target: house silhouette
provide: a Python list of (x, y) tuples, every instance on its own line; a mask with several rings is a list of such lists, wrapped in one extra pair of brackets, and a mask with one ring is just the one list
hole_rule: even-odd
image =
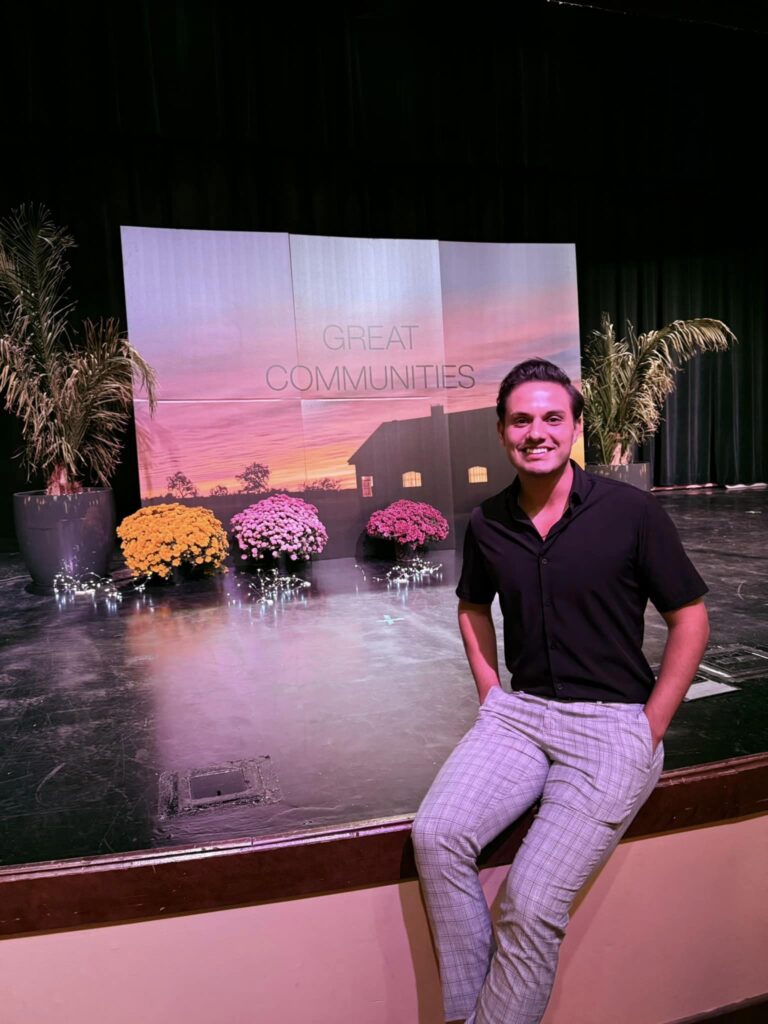
[(513, 472), (498, 438), (495, 408), (473, 409), (446, 413), (442, 405), (432, 405), (429, 416), (387, 421), (380, 424), (347, 460), (355, 468), (358, 494), (362, 504), (369, 506), (371, 511), (403, 498), (431, 503), (449, 519), (454, 518), (457, 534), (463, 534), (463, 526), (472, 508), (489, 496), (503, 489), (513, 479)]

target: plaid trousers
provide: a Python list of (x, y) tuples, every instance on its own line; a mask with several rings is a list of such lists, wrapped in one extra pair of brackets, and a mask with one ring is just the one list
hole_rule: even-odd
[[(446, 761), (422, 803), (413, 825), (413, 839), (419, 875), (439, 960), (446, 1020), (467, 1019), (467, 1024), (535, 1024), (541, 1020), (549, 1000), (570, 907), (580, 888), (607, 858), (655, 786), (664, 764), (661, 743), (654, 752), (650, 727), (641, 704), (553, 701), (494, 688), (479, 709), (477, 720)], [(479, 879), (476, 860), (480, 850), (540, 798), (540, 807), (509, 870), (495, 933)]]

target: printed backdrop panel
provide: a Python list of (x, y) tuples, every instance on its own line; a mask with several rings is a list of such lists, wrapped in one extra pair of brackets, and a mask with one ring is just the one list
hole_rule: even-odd
[[(146, 401), (135, 404), (142, 500), (188, 497), (243, 493), (242, 507), (256, 500), (252, 495), (272, 489), (295, 491), (303, 489), (306, 475), (300, 401), (267, 401), (161, 402), (154, 417), (150, 418)], [(183, 494), (185, 481), (196, 494)], [(253, 467), (265, 467), (267, 475)]]
[(248, 399), (277, 397), (266, 382), (265, 369), (272, 361), (295, 361), (296, 349), (289, 243), (288, 234), (180, 230), (121, 227), (129, 331), (132, 340), (157, 372), (161, 399)]
[(452, 411), (494, 406), (500, 382), (515, 363), (537, 355), (555, 362), (575, 381), (580, 380), (579, 327), (575, 254), (572, 246), (557, 244), (439, 243), (446, 360), (463, 368), (464, 379), (472, 378), (472, 388), (451, 387), (445, 396)]
[(290, 236), (299, 362), (305, 369), (297, 380), (288, 379), (289, 387), (301, 389), (304, 398), (381, 397), (391, 395), (418, 395), (441, 390), (441, 370), (444, 360), (439, 255), (437, 242), (400, 240)]

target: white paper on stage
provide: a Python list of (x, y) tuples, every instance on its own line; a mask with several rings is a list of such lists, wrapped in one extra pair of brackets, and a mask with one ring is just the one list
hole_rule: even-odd
[(707, 680), (694, 683), (690, 686), (684, 698), (685, 701), (689, 701), (717, 695), (733, 691), (737, 691), (740, 688), (714, 680)]

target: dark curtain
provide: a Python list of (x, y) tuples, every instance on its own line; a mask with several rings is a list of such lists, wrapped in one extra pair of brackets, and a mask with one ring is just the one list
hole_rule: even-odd
[[(700, 359), (685, 371), (652, 450), (657, 484), (768, 479), (764, 438), (767, 215), (761, 155), (766, 37), (760, 24), (715, 17), (700, 25), (689, 3), (677, 19), (674, 4), (624, 4), (618, 11), (526, 0), (501, 8), (479, 5), (452, 16), (446, 7), (358, 4), (264, 14), (262, 5), (206, 0), (125, 0), (115, 5), (34, 1), (2, 7), (3, 87), (0, 105), (0, 215), (24, 200), (44, 201), (79, 242), (73, 257), (72, 289), (83, 315), (124, 315), (119, 224), (492, 241), (573, 241), (577, 243), (582, 331), (598, 326), (601, 308), (645, 331), (676, 317), (708, 315), (726, 319), (741, 339), (735, 352)], [(10, 454), (18, 442), (18, 426), (4, 413), (0, 422), (0, 536), (12, 536), (10, 493), (26, 484)], [(115, 487), (121, 516), (139, 504), (132, 434)]]

